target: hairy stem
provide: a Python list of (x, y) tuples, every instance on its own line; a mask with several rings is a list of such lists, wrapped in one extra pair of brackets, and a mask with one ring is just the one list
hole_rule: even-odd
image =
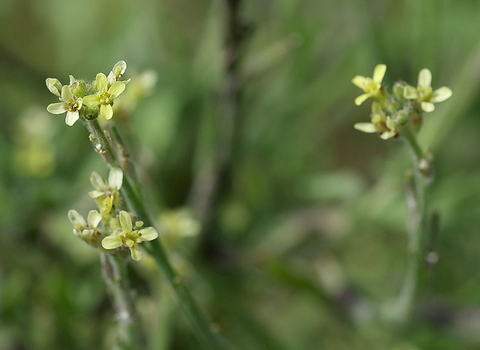
[(423, 255), (423, 243), (427, 234), (428, 224), (427, 189), (432, 180), (432, 165), (427, 154), (423, 152), (416, 137), (408, 125), (401, 127), (401, 134), (409, 149), (414, 169), (407, 172), (406, 177), (406, 196), (409, 215), (407, 226), (408, 235), (407, 262), (407, 269), (402, 288), (399, 296), (396, 302), (396, 306), (400, 320), (405, 321), (411, 313), (414, 300), (418, 287), (418, 282), (421, 270)]
[(116, 311), (116, 316), (118, 323), (118, 344), (121, 350), (134, 350), (139, 348), (142, 337), (142, 331), (140, 322), (131, 293), (126, 272), (126, 262), (110, 255), (102, 252), (100, 256), (102, 268), (102, 274), (111, 294), (113, 303)]
[[(182, 282), (180, 278), (173, 269), (168, 259), (166, 252), (159, 239), (149, 242), (145, 242), (144, 246), (146, 251), (152, 255), (163, 273), (168, 285), (173, 289), (174, 293), (190, 324), (198, 340), (204, 349), (222, 349), (221, 342), (218, 336), (214, 331), (210, 322), (200, 309)], [(82, 119), (92, 136), (91, 138), (94, 143), (95, 150), (100, 154), (109, 167), (120, 166), (108, 138), (106, 137), (97, 120), (89, 120), (83, 117)], [(148, 215), (144, 205), (138, 196), (137, 192), (128, 176), (126, 176), (126, 180), (123, 184), (121, 190), (122, 196), (126, 201), (129, 208), (143, 220), (146, 226), (154, 226), (152, 221)]]

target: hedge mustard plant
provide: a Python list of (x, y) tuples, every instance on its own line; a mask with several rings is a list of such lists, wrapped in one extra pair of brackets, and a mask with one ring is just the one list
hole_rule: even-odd
[(375, 67), (373, 78), (368, 78), (361, 76), (355, 76), (351, 82), (365, 92), (354, 100), (358, 106), (368, 99), (372, 100), (370, 123), (357, 123), (353, 126), (358, 130), (367, 133), (376, 133), (384, 140), (395, 138), (400, 138), (405, 141), (411, 154), (414, 170), (407, 172), (406, 181), (406, 193), (409, 212), (408, 233), (408, 258), (406, 274), (402, 288), (398, 297), (393, 303), (387, 303), (383, 315), (391, 320), (398, 321), (405, 321), (410, 313), (417, 287), (417, 281), (419, 277), (421, 262), (424, 254), (423, 245), (429, 226), (430, 215), (427, 203), (427, 189), (433, 180), (433, 156), (430, 151), (423, 151), (417, 139), (417, 134), (421, 129), (424, 113), (435, 111), (434, 104), (448, 99), (452, 95), (452, 91), (447, 87), (442, 87), (433, 91), (431, 86), (432, 78), (431, 72), (425, 68), (420, 71), (416, 88), (402, 81), (395, 82), (391, 93), (382, 83), (386, 70), (386, 65), (380, 64)]
[[(68, 85), (64, 85), (56, 78), (46, 78), (46, 87), (61, 101), (48, 105), (47, 110), (53, 114), (66, 114), (65, 124), (72, 126), (80, 119), (90, 133), (89, 138), (96, 152), (100, 154), (110, 170), (108, 180), (104, 181), (99, 174), (93, 171), (90, 180), (94, 189), (88, 195), (95, 200), (98, 210), (91, 210), (86, 219), (75, 210), (69, 210), (68, 217), (74, 226), (73, 233), (89, 245), (99, 250), (104, 278), (112, 293), (119, 320), (118, 345), (124, 349), (139, 349), (143, 331), (139, 328), (138, 315), (135, 309), (135, 300), (130, 290), (125, 265), (129, 260), (138, 261), (142, 259), (143, 251), (149, 253), (159, 266), (167, 283), (173, 290), (199, 341), (204, 349), (220, 349), (222, 342), (214, 331), (212, 326), (182, 283), (181, 279), (173, 269), (162, 243), (157, 239), (159, 235), (151, 221), (142, 200), (140, 184), (135, 176), (134, 165), (120, 137), (120, 133), (112, 121), (114, 114), (113, 104), (125, 90), (130, 80), (122, 80), (127, 67), (126, 61), (118, 61), (108, 75), (97, 73), (94, 82), (89, 82), (69, 76), (70, 80)], [(136, 88), (137, 92), (129, 98), (129, 106), (134, 106), (143, 96), (147, 96), (156, 79), (156, 75), (149, 74)], [(110, 138), (107, 128), (110, 128), (114, 138)], [(103, 128), (97, 119), (102, 119)]]

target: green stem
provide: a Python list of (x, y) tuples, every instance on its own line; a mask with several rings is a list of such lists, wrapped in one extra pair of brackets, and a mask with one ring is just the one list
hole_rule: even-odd
[(124, 172), (134, 186), (140, 199), (142, 199), (141, 186), (135, 171), (134, 165), (127, 150), (127, 147), (115, 123), (111, 121), (111, 129), (117, 148), (117, 159), (121, 166)]
[(142, 335), (141, 327), (138, 315), (135, 308), (135, 304), (130, 291), (125, 267), (125, 262), (111, 255), (102, 252), (100, 256), (102, 267), (102, 274), (107, 285), (112, 295), (112, 300), (115, 307), (118, 324), (118, 341), (119, 345), (122, 350), (134, 350), (139, 348)]
[[(428, 186), (431, 182), (431, 163), (419, 144), (417, 139), (408, 125), (400, 128), (401, 135), (407, 144), (412, 160), (414, 171), (407, 172), (406, 179), (406, 192), (407, 204), (409, 212), (408, 231), (407, 267), (406, 274), (401, 291), (396, 303), (396, 306), (400, 320), (405, 321), (410, 315), (417, 290), (421, 264), (423, 257), (423, 243), (428, 230), (427, 217), (427, 190)], [(429, 166), (425, 170), (425, 164)]]
[[(166, 252), (159, 239), (149, 242), (145, 242), (144, 246), (146, 251), (153, 256), (162, 271), (167, 283), (174, 292), (198, 340), (204, 349), (219, 349), (223, 348), (220, 340), (217, 334), (213, 330), (211, 323), (200, 309), (173, 269), (168, 259)], [(109, 167), (118, 166), (119, 165), (108, 139), (107, 139), (97, 120), (89, 120), (82, 117), (82, 119), (92, 136), (95, 149), (102, 157)], [(138, 215), (144, 222), (146, 226), (154, 226), (146, 211), (142, 201), (138, 197), (134, 187), (127, 176), (121, 188), (122, 195), (130, 209)]]
[[(101, 128), (97, 120), (89, 120), (82, 117), (82, 119), (91, 135), (91, 139), (94, 144), (95, 151), (100, 154), (109, 168), (116, 167), (122, 168), (116, 158), (111, 145), (103, 130)], [(122, 197), (126, 200), (127, 204), (144, 222), (148, 226), (153, 226), (152, 222), (147, 213), (141, 201), (138, 197), (135, 188), (132, 184), (132, 181), (129, 176), (125, 176), (121, 189)]]
[(417, 157), (413, 159), (413, 161), (416, 168), (418, 164), (418, 158), (420, 158), (424, 156), (424, 154), (420, 145), (416, 137), (413, 133), (409, 125), (406, 125), (400, 128), (401, 135), (406, 142), (412, 154), (412, 156)]

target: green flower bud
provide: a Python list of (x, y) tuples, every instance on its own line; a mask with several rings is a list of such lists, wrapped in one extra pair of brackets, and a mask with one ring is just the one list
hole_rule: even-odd
[(406, 85), (406, 83), (402, 81), (401, 81), (394, 83), (393, 90), (394, 94), (400, 97), (404, 98), (404, 92)]
[(404, 125), (408, 120), (408, 116), (405, 112), (401, 111), (394, 113), (394, 119), (398, 126), (399, 125)]
[(87, 88), (85, 81), (81, 80), (75, 80), (71, 83), (70, 88), (73, 94), (77, 97), (81, 97), (83, 98), (85, 96)]
[(98, 115), (100, 110), (100, 106), (96, 106), (90, 107), (84, 106), (84, 115), (86, 119), (91, 120), (96, 119)]

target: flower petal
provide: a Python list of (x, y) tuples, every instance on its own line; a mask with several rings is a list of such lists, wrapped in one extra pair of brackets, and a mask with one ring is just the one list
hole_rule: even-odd
[(396, 129), (397, 127), (396, 123), (393, 118), (389, 117), (387, 117), (386, 122), (386, 124), (387, 128), (391, 130), (392, 131)]
[(418, 93), (417, 89), (412, 86), (408, 86), (408, 84), (404, 89), (404, 98), (409, 99), (417, 99), (418, 97)]
[(366, 83), (366, 78), (362, 76), (357, 75), (352, 79), (352, 83), (358, 87), (362, 89), (364, 89), (364, 87)]
[(95, 172), (92, 172), (90, 179), (90, 181), (95, 190), (99, 191), (103, 193), (105, 192), (105, 184), (99, 174)]
[(116, 82), (116, 78), (113, 72), (110, 72), (108, 76), (107, 77), (108, 85), (110, 86), (112, 85)]
[(74, 111), (67, 111), (66, 117), (65, 121), (68, 126), (73, 126), (75, 122), (79, 119), (79, 114), (78, 110)]
[(95, 86), (98, 92), (102, 92), (107, 91), (108, 83), (107, 77), (103, 73), (99, 73), (96, 75)]
[(113, 167), (110, 171), (108, 181), (108, 183), (111, 188), (115, 188), (118, 190), (121, 188), (123, 180), (123, 173), (121, 169), (117, 167)]
[(132, 221), (130, 215), (125, 211), (120, 211), (120, 224), (122, 228), (123, 232), (131, 232), (132, 230)]
[(84, 230), (81, 232), (83, 236), (91, 236), (94, 232), (95, 231), (91, 229), (88, 229)]
[(47, 107), (47, 111), (53, 114), (60, 114), (65, 113), (68, 109), (67, 105), (63, 102), (58, 102), (60, 103), (53, 103), (48, 105)]
[(424, 89), (425, 89), (431, 86), (432, 75), (429, 69), (423, 68), (419, 73), (418, 80), (418, 84), (419, 88)]
[(100, 222), (102, 218), (101, 214), (96, 210), (91, 210), (88, 215), (87, 217), (87, 221), (90, 227), (95, 228), (97, 227)]
[(140, 249), (138, 245), (136, 244), (131, 247), (130, 248), (131, 255), (132, 259), (136, 261), (140, 261), (142, 257), (142, 254)]
[(441, 102), (446, 100), (452, 96), (452, 91), (450, 88), (446, 87), (442, 87), (434, 91), (432, 96), (431, 101), (432, 102), (436, 103), (437, 102)]
[(121, 60), (114, 65), (111, 72), (115, 75), (116, 78), (120, 78), (124, 73), (127, 67), (127, 65), (125, 61)]
[(354, 123), (354, 128), (360, 131), (367, 133), (374, 133), (378, 131), (375, 125), (371, 123), (356, 123), (355, 125)]
[(58, 79), (54, 78), (47, 78), (46, 81), (46, 85), (50, 92), (59, 97), (61, 97), (61, 93), (62, 85)]
[(422, 102), (421, 105), (422, 110), (426, 112), (431, 112), (435, 110), (435, 107), (433, 103), (429, 102)]
[(114, 234), (106, 237), (102, 240), (102, 247), (106, 249), (115, 249), (123, 245), (122, 241), (119, 235)]
[(375, 67), (373, 75), (373, 81), (377, 83), (381, 83), (385, 75), (386, 71), (387, 68), (385, 64), (380, 64)]
[(358, 106), (362, 104), (362, 103), (366, 100), (371, 96), (368, 94), (363, 94), (359, 96), (355, 99), (355, 104)]
[(80, 214), (75, 210), (69, 210), (68, 215), (68, 217), (71, 222), (74, 226), (79, 225), (83, 227), (87, 224), (86, 223), (85, 220), (81, 214)]
[(155, 239), (158, 238), (158, 232), (152, 227), (148, 227), (139, 231), (139, 232), (141, 235), (141, 237), (142, 241), (150, 241)]
[(107, 120), (109, 120), (112, 118), (113, 114), (113, 110), (111, 105), (109, 104), (105, 105), (101, 105), (100, 110), (100, 116), (101, 116)]
[(397, 134), (394, 132), (385, 132), (380, 135), (380, 137), (384, 140), (386, 140), (391, 138), (395, 136)]
[(108, 93), (114, 98), (118, 97), (125, 89), (125, 83), (120, 81), (117, 81), (109, 88)]
[(89, 193), (88, 191), (88, 195), (91, 196), (89, 197), (94, 199), (102, 196), (106, 193), (105, 192), (95, 191), (90, 191)]
[(89, 95), (83, 98), (83, 102), (86, 106), (91, 107), (93, 107), (100, 104), (100, 97), (97, 95)]
[(61, 99), (66, 102), (75, 100), (75, 98), (68, 85), (66, 85), (62, 87)]
[(98, 191), (94, 190), (95, 191), (90, 191), (89, 194), (90, 198), (94, 198), (92, 199), (98, 198), (106, 194), (105, 193), (105, 192)]

